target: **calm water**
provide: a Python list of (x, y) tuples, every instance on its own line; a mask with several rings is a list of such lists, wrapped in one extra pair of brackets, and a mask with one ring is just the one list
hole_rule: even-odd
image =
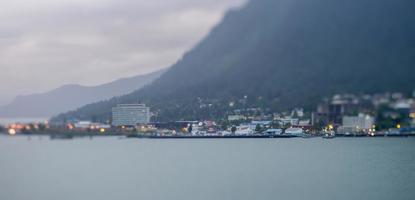
[(220, 200), (305, 199), (309, 200), (334, 199), (396, 200), (403, 199), (415, 199), (415, 138), (339, 138), (326, 140), (320, 138), (306, 139), (241, 139), (219, 140), (156, 140), (122, 139), (115, 137), (53, 141), (45, 137), (12, 137), (0, 136), (0, 200), (128, 200), (132, 199), (155, 200), (167, 199), (188, 200)]

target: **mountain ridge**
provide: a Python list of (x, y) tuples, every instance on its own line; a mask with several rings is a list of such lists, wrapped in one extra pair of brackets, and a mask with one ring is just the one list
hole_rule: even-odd
[(97, 101), (112, 98), (110, 97), (126, 94), (142, 87), (160, 76), (166, 70), (164, 69), (158, 71), (146, 74), (134, 76), (131, 77), (118, 79), (114, 81), (94, 86), (85, 86), (78, 84), (67, 84), (43, 93), (38, 93), (27, 95), (20, 95), (15, 97), (11, 103), (0, 107), (0, 117), (50, 117), (57, 114), (75, 109), (83, 105)]

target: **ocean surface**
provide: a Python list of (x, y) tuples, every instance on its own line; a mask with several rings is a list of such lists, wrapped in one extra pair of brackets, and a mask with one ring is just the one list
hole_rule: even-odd
[(1, 135), (0, 140), (0, 200), (7, 200), (181, 200), (283, 200), (296, 199), (319, 200), (349, 200), (353, 199), (372, 200), (415, 200), (415, 137), (403, 138), (337, 138), (329, 140), (318, 138), (304, 139), (300, 138), (282, 139), (215, 139), (187, 140), (127, 139), (116, 137), (106, 137), (84, 138), (69, 140), (50, 140), (47, 136), (13, 137)]

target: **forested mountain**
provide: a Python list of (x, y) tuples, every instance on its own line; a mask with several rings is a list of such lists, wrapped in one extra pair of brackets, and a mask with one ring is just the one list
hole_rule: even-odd
[(22, 96), (16, 97), (11, 103), (0, 108), (0, 117), (50, 117), (57, 114), (75, 109), (86, 104), (113, 97), (130, 93), (144, 86), (160, 76), (165, 70), (161, 70), (153, 73), (120, 79), (106, 84), (90, 87), (78, 85), (66, 85), (45, 93)]
[(219, 117), (233, 109), (229, 106), (229, 102), (242, 102), (243, 106), (261, 107), (274, 111), (278, 111), (297, 106), (301, 106), (311, 109), (321, 98), (338, 92), (367, 93), (390, 91), (411, 92), (415, 87), (415, 9), (415, 1), (410, 0), (281, 0), (252, 0), (241, 9), (229, 11), (220, 24), (215, 27), (208, 36), (186, 54), (164, 74), (149, 86), (128, 95), (119, 98), (88, 105), (75, 111), (58, 116), (53, 120), (72, 119), (93, 119), (104, 122), (110, 118), (111, 107), (118, 103), (130, 103), (140, 101), (149, 104), (157, 114), (157, 120), (202, 119)]

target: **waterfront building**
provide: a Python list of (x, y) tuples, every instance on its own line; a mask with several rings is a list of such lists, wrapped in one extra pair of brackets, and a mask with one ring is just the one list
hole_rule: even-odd
[(297, 135), (297, 136), (305, 134), (304, 133), (304, 132), (302, 128), (289, 128), (285, 130), (285, 134), (290, 135)]
[(236, 129), (237, 129), (235, 133), (235, 135), (251, 135), (255, 133), (254, 129), (252, 129), (254, 128), (248, 125), (239, 125), (241, 126), (237, 126)]
[(245, 116), (241, 115), (228, 115), (228, 121), (234, 121), (245, 120)]
[(310, 126), (311, 125), (310, 121), (311, 123), (310, 119), (302, 119), (304, 120), (299, 120), (298, 125), (298, 126), (302, 126), (307, 127), (305, 126)]
[(83, 129), (85, 129), (90, 128), (90, 127), (92, 123), (91, 121), (80, 121), (74, 124), (74, 128)]
[(316, 114), (313, 117), (313, 124), (321, 122), (324, 124), (329, 124), (329, 123), (333, 124), (338, 125), (342, 124), (342, 117), (345, 115), (349, 115), (358, 111), (359, 109), (359, 105), (360, 101), (356, 96), (347, 94), (341, 95), (334, 95), (331, 100), (327, 99), (322, 103), (318, 105)]
[(292, 128), (302, 128), (305, 132), (305, 130), (309, 131), (313, 129), (313, 126), (311, 124), (311, 120), (309, 119), (302, 119), (304, 120), (299, 120), (298, 125), (293, 125)]
[(147, 108), (145, 104), (120, 104), (115, 107), (112, 108), (112, 120), (113, 118), (112, 125), (115, 126), (135, 126), (138, 124), (146, 124), (150, 122), (150, 109), (148, 106)]
[(368, 132), (373, 128), (374, 122), (374, 117), (373, 117), (369, 115), (360, 114), (357, 116), (344, 116), (342, 122), (343, 120), (343, 129), (345, 130), (349, 130), (353, 132), (359, 132), (363, 131), (364, 132)]
[(275, 121), (277, 121), (281, 126), (290, 125), (298, 125), (299, 123), (299, 119), (297, 118), (286, 117), (282, 118), (276, 118)]
[(106, 129), (110, 128), (110, 125), (106, 124), (98, 123), (94, 123), (90, 121), (81, 121), (77, 122), (73, 124), (73, 128), (78, 129), (98, 129), (102, 128)]
[(261, 127), (270, 126), (271, 125), (272, 121), (253, 121), (252, 120), (251, 125), (255, 127), (258, 125), (263, 126)]

